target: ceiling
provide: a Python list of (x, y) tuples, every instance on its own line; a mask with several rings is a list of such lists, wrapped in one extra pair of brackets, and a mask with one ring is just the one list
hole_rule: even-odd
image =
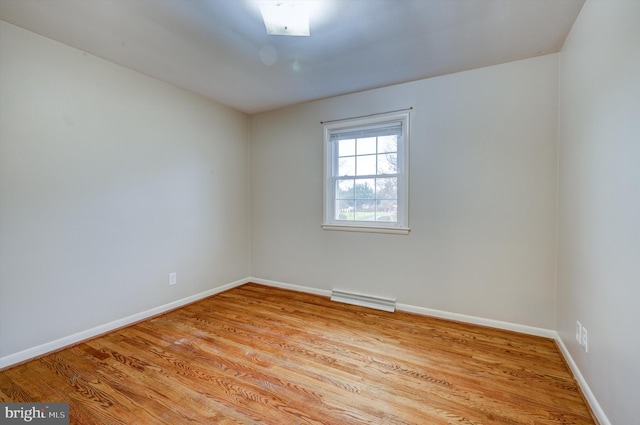
[(267, 35), (260, 13), (260, 0), (0, 0), (0, 19), (148, 75), (193, 91), (249, 114), (273, 109), (292, 104), (559, 52), (585, 0), (306, 0), (311, 8), (310, 37), (291, 37)]

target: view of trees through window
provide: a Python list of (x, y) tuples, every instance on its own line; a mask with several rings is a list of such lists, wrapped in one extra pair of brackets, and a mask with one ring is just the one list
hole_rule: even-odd
[(335, 195), (335, 219), (353, 221), (376, 221), (397, 222), (398, 183), (397, 178), (398, 167), (397, 160), (398, 135), (385, 135), (384, 136), (344, 139), (338, 141), (337, 172)]
[(386, 113), (375, 114), (323, 123), (324, 129), (324, 142), (323, 229), (345, 231), (408, 234), (408, 179), (409, 112), (403, 110)]

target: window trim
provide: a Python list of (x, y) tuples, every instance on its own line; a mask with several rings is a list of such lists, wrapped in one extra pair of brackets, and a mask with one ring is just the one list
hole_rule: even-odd
[[(410, 135), (410, 111), (403, 111), (335, 121), (324, 124), (324, 167), (323, 190), (323, 221), (321, 227), (325, 230), (374, 233), (393, 234), (406, 234), (410, 232), (408, 215), (409, 209), (409, 157)], [(402, 129), (402, 140), (398, 148), (398, 204), (397, 223), (392, 224), (382, 221), (371, 222), (367, 221), (347, 221), (334, 219), (335, 197), (335, 178), (333, 174), (335, 165), (334, 148), (331, 138), (331, 133), (341, 130), (360, 127), (374, 126), (401, 121)]]

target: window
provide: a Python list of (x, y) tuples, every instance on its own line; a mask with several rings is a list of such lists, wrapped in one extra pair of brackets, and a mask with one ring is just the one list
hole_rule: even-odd
[(378, 115), (371, 117), (328, 123), (324, 125), (325, 153), (324, 228), (328, 230), (342, 230), (405, 234), (409, 233), (408, 224), (408, 158), (409, 136), (409, 112)]

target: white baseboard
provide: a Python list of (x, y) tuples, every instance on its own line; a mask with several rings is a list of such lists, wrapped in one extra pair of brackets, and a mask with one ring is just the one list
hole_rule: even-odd
[[(415, 306), (407, 304), (396, 303), (396, 310), (427, 316), (440, 318), (484, 326), (513, 331), (538, 336), (556, 339), (557, 333), (553, 330), (522, 325), (512, 323), (455, 313)], [(250, 277), (247, 281), (269, 286), (323, 296), (331, 298), (332, 290), (326, 290), (265, 279)]]
[(598, 402), (577, 365), (573, 359), (569, 351), (557, 332), (555, 339), (562, 353), (584, 395), (600, 425), (611, 425), (611, 423)]
[(397, 310), (421, 315), (434, 317), (494, 328), (522, 333), (537, 336), (555, 339), (556, 335), (555, 331), (548, 329), (522, 325), (514, 323), (455, 313), (405, 304), (397, 303), (396, 306)]
[(325, 290), (311, 287), (292, 284), (275, 281), (252, 277), (249, 277), (248, 281), (264, 285), (283, 289), (287, 289), (300, 292), (323, 296), (330, 298), (331, 294), (331, 290)]
[(0, 357), (0, 370), (61, 349), (126, 326), (169, 311), (232, 288), (248, 283), (251, 279), (242, 279), (187, 297), (120, 319), (89, 329), (52, 341), (6, 356)]

